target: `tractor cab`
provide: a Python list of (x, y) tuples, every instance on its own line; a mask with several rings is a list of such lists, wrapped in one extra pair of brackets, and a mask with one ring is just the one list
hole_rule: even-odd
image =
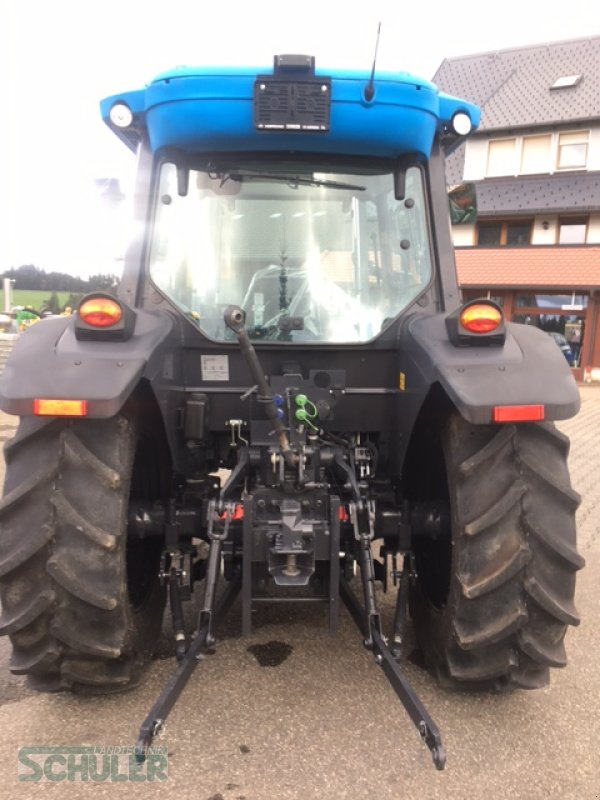
[(474, 105), (440, 94), (432, 84), (404, 73), (377, 75), (376, 87), (361, 73), (317, 71), (313, 57), (277, 56), (272, 72), (179, 69), (159, 76), (146, 89), (109, 98), (101, 104), (106, 123), (131, 147), (141, 147), (150, 165), (150, 223), (147, 227), (147, 270), (153, 283), (212, 341), (227, 341), (230, 336), (223, 324), (222, 311), (233, 302), (245, 310), (251, 340), (311, 344), (369, 342), (425, 292), (433, 277), (436, 251), (428, 164), (435, 138), (449, 147), (477, 125), (480, 113)]

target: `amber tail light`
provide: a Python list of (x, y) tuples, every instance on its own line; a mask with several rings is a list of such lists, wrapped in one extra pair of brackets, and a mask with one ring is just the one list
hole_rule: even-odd
[(83, 301), (79, 307), (79, 316), (85, 323), (93, 327), (102, 328), (110, 327), (119, 323), (123, 316), (123, 310), (120, 304), (112, 298), (100, 296), (102, 297), (91, 297)]
[(483, 299), (466, 302), (462, 307), (446, 317), (446, 327), (451, 342), (458, 346), (501, 346), (505, 343), (506, 333), (504, 316), (501, 307), (491, 300)]
[(503, 321), (503, 316), (500, 309), (487, 303), (478, 303), (464, 308), (460, 314), (459, 321), (462, 327), (469, 332), (477, 334), (486, 334), (495, 331)]
[(129, 339), (133, 334), (135, 328), (136, 318), (136, 312), (126, 304), (106, 293), (96, 292), (83, 298), (78, 308), (75, 323), (75, 335), (78, 340), (101, 341), (111, 340), (122, 341)]

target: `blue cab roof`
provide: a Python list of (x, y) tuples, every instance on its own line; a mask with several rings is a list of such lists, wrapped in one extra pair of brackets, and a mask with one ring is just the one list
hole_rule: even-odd
[[(271, 75), (273, 68), (180, 67), (160, 74), (143, 89), (110, 96), (101, 102), (102, 117), (112, 130), (133, 150), (145, 135), (153, 152), (168, 147), (191, 153), (245, 151), (302, 151), (316, 153), (395, 158), (404, 153), (418, 152), (428, 159), (435, 135), (447, 129), (454, 115), (459, 112), (468, 114), (474, 130), (480, 122), (480, 109), (471, 103), (439, 92), (434, 84), (406, 73), (375, 73), (373, 98), (365, 100), (365, 90), (371, 74), (361, 71), (315, 69), (315, 76), (331, 79), (330, 129), (322, 132), (260, 131), (254, 125), (254, 85), (258, 76)], [(118, 128), (110, 120), (109, 111), (117, 103), (127, 104), (133, 115), (133, 123), (127, 128)]]

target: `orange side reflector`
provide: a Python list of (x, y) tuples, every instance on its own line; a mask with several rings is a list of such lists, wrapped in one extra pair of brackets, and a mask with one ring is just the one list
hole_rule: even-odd
[(87, 400), (71, 400), (49, 399), (34, 399), (33, 404), (33, 410), (35, 415), (44, 416), (86, 416), (88, 412), (87, 404)]
[(81, 319), (88, 324), (94, 327), (105, 328), (117, 324), (121, 319), (123, 315), (122, 309), (119, 303), (109, 298), (99, 297), (95, 297), (84, 301), (79, 308), (78, 312)]
[(491, 305), (484, 303), (479, 303), (467, 307), (460, 313), (460, 323), (464, 328), (472, 333), (490, 333), (496, 329), (502, 321), (502, 314), (498, 309)]
[(544, 405), (523, 405), (519, 406), (497, 406), (493, 408), (492, 415), (492, 421), (499, 423), (521, 422), (532, 421), (542, 421), (545, 417), (545, 409)]

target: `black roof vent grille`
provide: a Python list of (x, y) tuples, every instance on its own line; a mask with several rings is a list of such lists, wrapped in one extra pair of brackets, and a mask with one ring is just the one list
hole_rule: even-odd
[(315, 57), (305, 56), (275, 56), (274, 75), (257, 76), (254, 86), (254, 123), (257, 130), (265, 132), (282, 132), (321, 133), (329, 131), (330, 117), (331, 78), (314, 76)]

